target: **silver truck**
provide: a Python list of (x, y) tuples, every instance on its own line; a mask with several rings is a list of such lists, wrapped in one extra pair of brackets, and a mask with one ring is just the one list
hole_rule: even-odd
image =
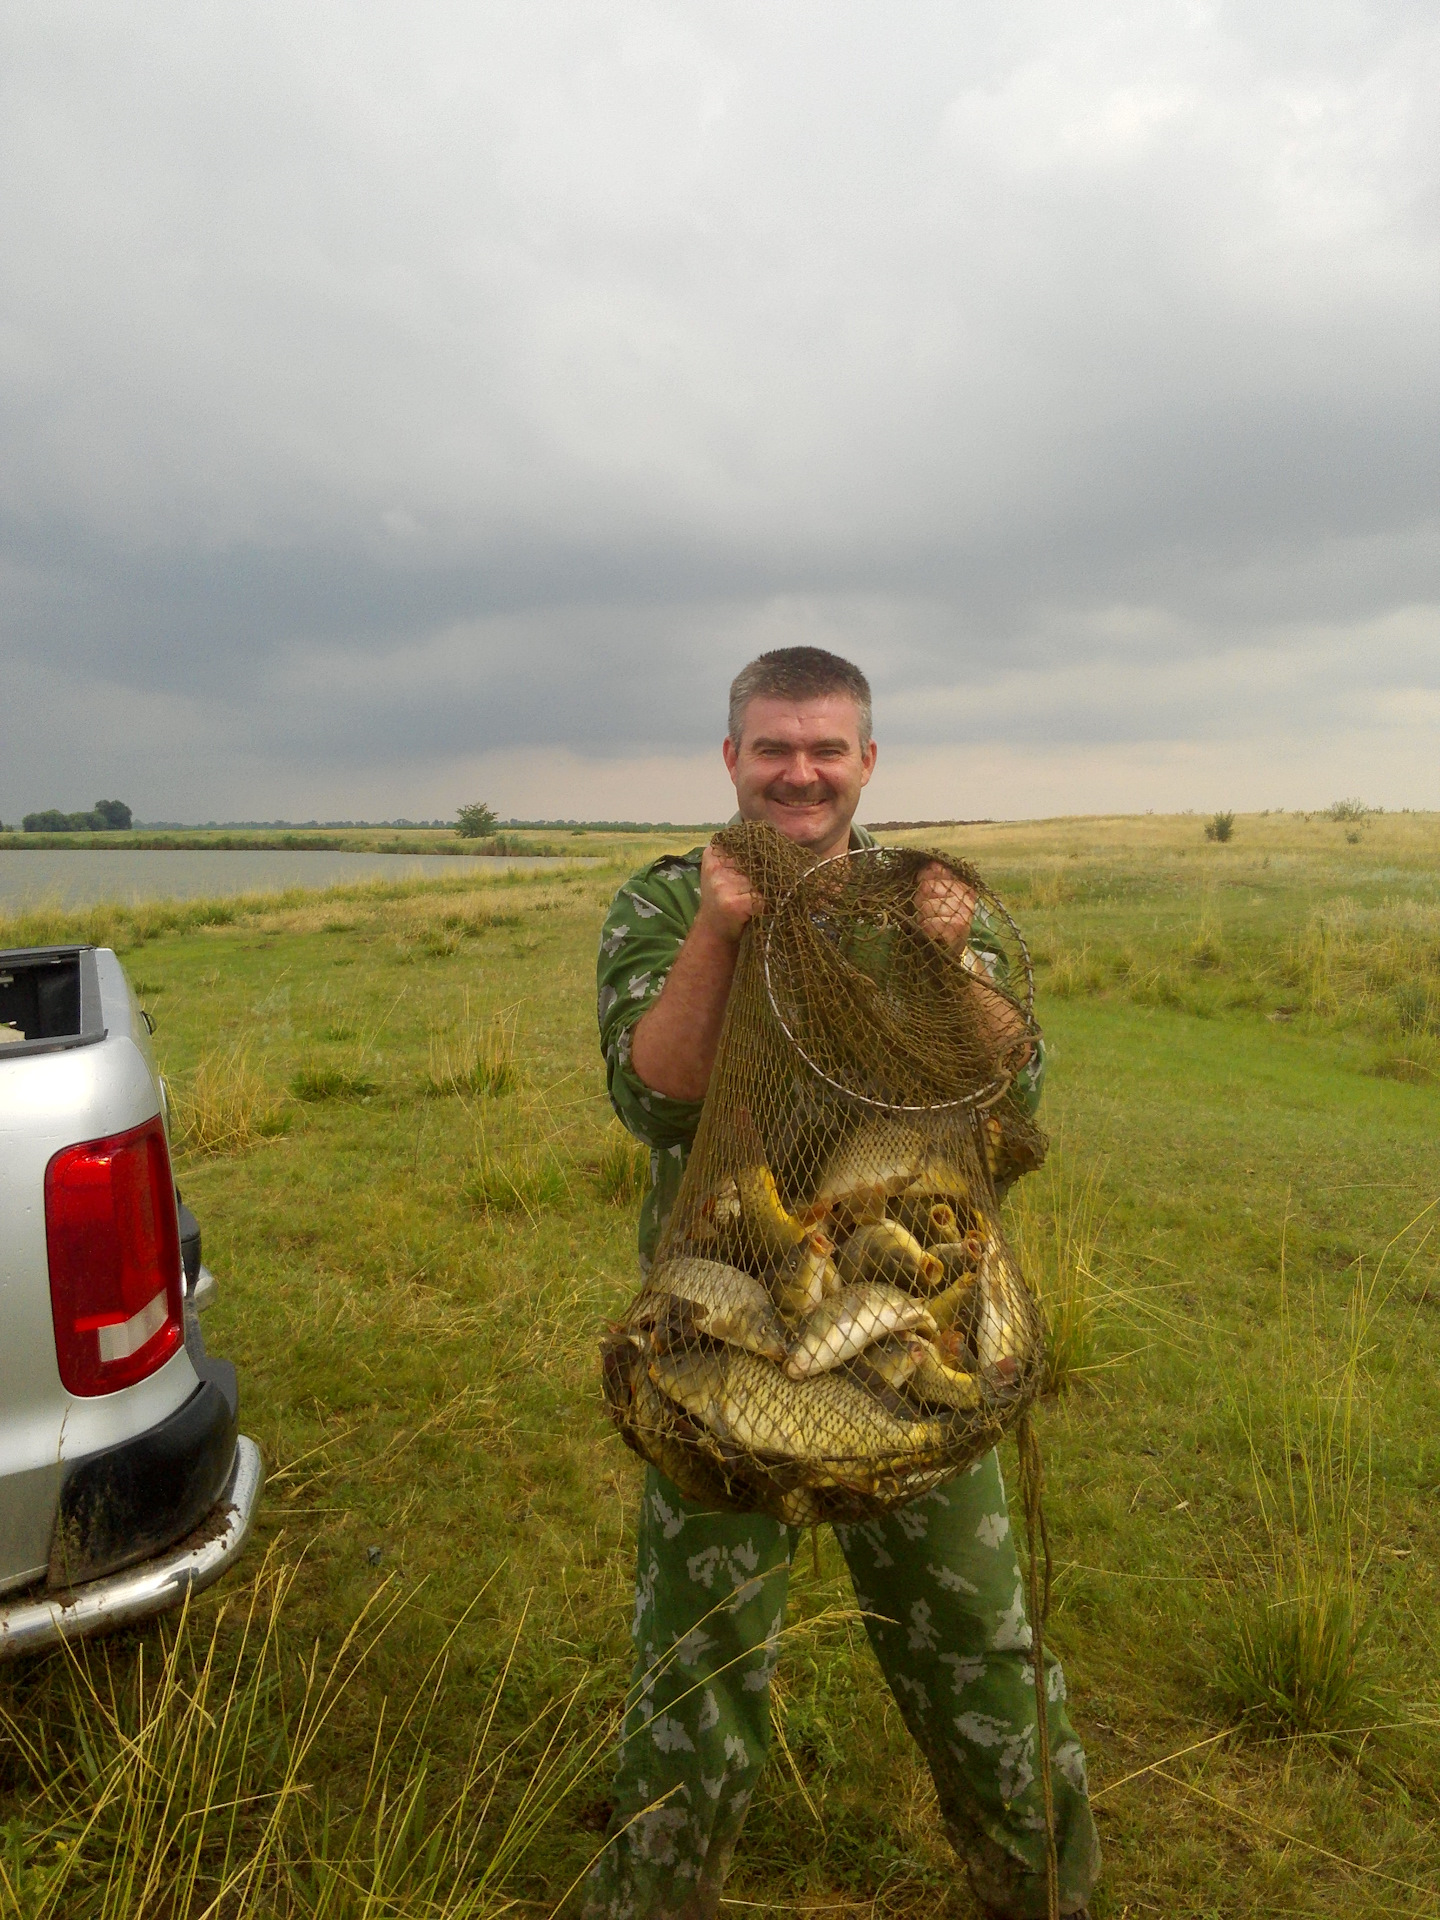
[(200, 1228), (177, 1194), (171, 1169), (167, 1096), (150, 1047), (150, 1026), (114, 953), (99, 947), (0, 951), (0, 1658), (147, 1617), (216, 1580), (244, 1548), (263, 1479), (259, 1449), (238, 1431), (238, 1391), (234, 1366), (206, 1354), (199, 1319), (216, 1285), (201, 1261)]

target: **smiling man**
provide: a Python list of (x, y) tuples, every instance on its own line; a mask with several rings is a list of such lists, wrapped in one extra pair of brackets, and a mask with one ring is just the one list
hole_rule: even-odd
[[(637, 1660), (626, 1712), (609, 1841), (587, 1887), (586, 1920), (712, 1920), (769, 1742), (769, 1684), (778, 1655), (795, 1531), (767, 1517), (702, 1509), (650, 1467), (640, 1508), (634, 1639)], [(1043, 1796), (1036, 1772), (1037, 1726), (1023, 1590), (997, 1457), (993, 1452), (936, 1491), (875, 1522), (835, 1529), (878, 1660), (933, 1774), (940, 1811), (985, 1913), (1025, 1920), (1047, 1913)], [(640, 1217), (640, 1262), (647, 1271), (694, 1140), (752, 899), (743, 875), (711, 847), (655, 861), (617, 894), (600, 941), (598, 1010), (611, 1099), (619, 1118), (651, 1148), (651, 1183)], [(742, 819), (766, 821), (818, 860), (875, 843), (852, 819), (876, 763), (869, 685), (854, 665), (808, 646), (763, 654), (734, 680), (724, 754)], [(1064, 1712), (1064, 1677), (1051, 1661), (1047, 1689), (1062, 1914), (1082, 1915), (1100, 1864), (1081, 1748)], [(916, 905), (937, 939), (964, 940), (984, 954), (975, 898), (938, 865), (921, 878)], [(1029, 1109), (1038, 1101), (1044, 1060), (1037, 1054), (1011, 1091)]]

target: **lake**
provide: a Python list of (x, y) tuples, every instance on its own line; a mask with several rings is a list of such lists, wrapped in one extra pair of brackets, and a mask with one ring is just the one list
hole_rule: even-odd
[(211, 897), (297, 888), (315, 889), (370, 880), (486, 876), (509, 870), (538, 870), (592, 862), (551, 857), (418, 855), (353, 852), (128, 850), (0, 850), (0, 913), (49, 904), (84, 906), (104, 901), (130, 904), (157, 899)]

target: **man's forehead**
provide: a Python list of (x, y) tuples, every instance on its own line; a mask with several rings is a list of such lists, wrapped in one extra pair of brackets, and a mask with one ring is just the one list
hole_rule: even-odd
[(859, 710), (854, 700), (842, 692), (800, 700), (759, 694), (746, 704), (742, 722), (743, 739), (747, 745), (774, 743), (859, 744)]

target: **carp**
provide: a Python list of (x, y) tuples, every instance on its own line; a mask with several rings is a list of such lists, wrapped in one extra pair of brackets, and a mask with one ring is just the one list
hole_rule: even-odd
[(781, 1200), (771, 1168), (756, 1164), (739, 1169), (734, 1176), (725, 1180), (702, 1210), (702, 1216), (729, 1249), (763, 1266), (782, 1260), (807, 1236), (808, 1225), (790, 1214)]
[(794, 1249), (774, 1272), (770, 1284), (775, 1303), (782, 1313), (792, 1318), (803, 1318), (819, 1306), (826, 1297), (838, 1290), (840, 1282), (832, 1257), (834, 1249), (832, 1242), (819, 1233), (811, 1233)]
[(917, 1300), (882, 1282), (846, 1286), (812, 1313), (785, 1362), (785, 1370), (791, 1380), (805, 1380), (838, 1367), (886, 1335), (918, 1329), (932, 1334), (937, 1328), (926, 1308)]
[(860, 1225), (840, 1252), (837, 1265), (841, 1281), (848, 1284), (874, 1280), (905, 1289), (917, 1288), (929, 1293), (945, 1283), (945, 1267), (936, 1255), (929, 1252), (897, 1221), (879, 1220)]
[(887, 1217), (901, 1225), (926, 1248), (938, 1249), (939, 1245), (959, 1243), (963, 1230), (952, 1203), (927, 1195), (904, 1195), (887, 1206)]
[(789, 1343), (763, 1282), (731, 1266), (693, 1256), (681, 1256), (667, 1261), (653, 1271), (642, 1302), (642, 1314), (658, 1327), (668, 1319), (667, 1301), (683, 1302), (688, 1310), (682, 1317), (686, 1332), (729, 1343), (777, 1361), (784, 1360)]
[(977, 1307), (972, 1338), (980, 1368), (1010, 1380), (1032, 1354), (1032, 1330), (1024, 1309), (1024, 1294), (1020, 1283), (999, 1240), (989, 1245), (976, 1281)]
[(802, 1385), (748, 1352), (731, 1350), (704, 1355), (680, 1354), (655, 1356), (650, 1365), (654, 1384), (720, 1440), (751, 1454), (822, 1470), (827, 1462), (844, 1463), (922, 1452), (944, 1442), (944, 1423), (902, 1419), (887, 1411), (858, 1385), (832, 1373)]
[(905, 1391), (911, 1397), (928, 1405), (955, 1411), (972, 1411), (982, 1404), (982, 1385), (974, 1374), (948, 1366), (933, 1347), (929, 1347), (906, 1382)]
[(913, 1129), (892, 1123), (872, 1122), (864, 1124), (838, 1147), (827, 1166), (807, 1215), (818, 1220), (833, 1212), (843, 1214), (854, 1220), (880, 1219), (887, 1199), (909, 1187), (925, 1158), (925, 1142)]

